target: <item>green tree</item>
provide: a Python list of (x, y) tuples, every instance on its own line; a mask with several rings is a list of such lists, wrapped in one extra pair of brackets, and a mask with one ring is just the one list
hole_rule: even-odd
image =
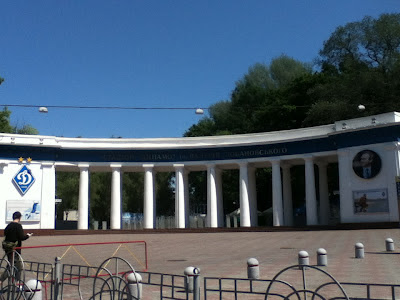
[[(370, 115), (399, 110), (400, 84), (400, 14), (384, 14), (377, 18), (365, 17), (362, 21), (349, 23), (344, 26), (338, 27), (324, 45), (320, 52), (322, 72), (325, 80), (309, 90), (309, 95), (314, 100), (304, 119), (303, 126), (317, 125), (331, 123), (337, 120), (352, 118), (356, 116)], [(360, 103), (365, 105), (368, 109), (363, 113), (357, 112), (357, 107)]]
[(10, 119), (11, 111), (8, 110), (6, 106), (1, 112), (0, 110), (0, 132), (6, 133), (10, 133), (13, 131), (13, 127), (10, 124)]
[(376, 68), (384, 72), (387, 72), (393, 69), (397, 63), (399, 58), (400, 42), (400, 13), (383, 14), (377, 19), (368, 16), (357, 22), (352, 22), (343, 26), (339, 26), (324, 44), (320, 52), (322, 64), (334, 65), (338, 70), (345, 70), (348, 65), (355, 61), (364, 64), (370, 68)]
[(20, 134), (31, 135), (35, 135), (39, 134), (39, 131), (35, 128), (28, 124), (26, 125), (21, 126), (23, 127), (13, 126), (13, 133)]
[[(238, 81), (229, 101), (220, 101), (211, 106), (209, 110), (209, 116), (204, 118), (190, 128), (185, 132), (185, 136), (199, 136), (229, 134), (247, 133), (258, 132), (282, 129), (289, 129), (297, 123), (291, 121), (291, 114), (296, 107), (288, 101), (286, 90), (294, 80), (301, 77), (310, 76), (312, 71), (310, 64), (303, 63), (296, 60), (285, 55), (274, 58), (269, 66), (262, 63), (257, 63), (249, 68), (248, 72)], [(288, 122), (281, 122), (285, 120)]]
[(62, 221), (63, 216), (63, 212), (67, 210), (78, 210), (79, 186), (79, 173), (71, 172), (60, 172), (56, 171), (56, 197), (62, 199), (61, 203), (57, 205), (57, 218)]
[(125, 172), (123, 175), (122, 185), (123, 183), (123, 195), (122, 199), (123, 207), (123, 212), (139, 213), (143, 213), (144, 178), (144, 174), (142, 173)]
[(166, 216), (170, 216), (174, 215), (175, 211), (175, 196), (172, 183), (173, 182), (174, 174), (173, 172), (160, 172), (156, 174), (156, 214), (159, 216), (163, 215)]
[(2, 111), (0, 111), (0, 132), (4, 133), (23, 134), (32, 135), (36, 135), (39, 133), (37, 129), (32, 126), (28, 124), (23, 125), (22, 127), (17, 125), (11, 125), (10, 121), (11, 111), (6, 108), (8, 107), (4, 107)]

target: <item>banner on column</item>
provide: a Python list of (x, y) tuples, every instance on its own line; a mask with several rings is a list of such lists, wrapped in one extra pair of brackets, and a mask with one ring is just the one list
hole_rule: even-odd
[(39, 201), (35, 200), (9, 200), (7, 201), (6, 210), (6, 221), (12, 221), (12, 216), (15, 211), (17, 211), (21, 212), (22, 216), (21, 221), (36, 221), (34, 222), (40, 221), (40, 205)]
[(355, 214), (372, 213), (388, 213), (389, 211), (388, 198), (387, 193), (387, 189), (372, 189), (374, 190), (369, 190), (353, 191), (354, 212)]

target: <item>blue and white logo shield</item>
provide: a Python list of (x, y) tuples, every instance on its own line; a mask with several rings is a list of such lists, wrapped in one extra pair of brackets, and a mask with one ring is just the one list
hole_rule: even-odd
[(35, 179), (30, 169), (29, 170), (25, 164), (15, 176), (14, 175), (13, 181), (20, 192), (24, 195), (29, 189), (35, 181)]

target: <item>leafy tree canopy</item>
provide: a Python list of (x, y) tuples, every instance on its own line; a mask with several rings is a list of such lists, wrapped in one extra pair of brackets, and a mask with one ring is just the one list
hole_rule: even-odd
[(11, 111), (10, 111), (6, 108), (5, 108), (1, 111), (0, 112), (0, 132), (9, 133), (11, 133), (13, 130), (12, 126), (10, 124), (10, 119)]
[(337, 28), (328, 40), (324, 42), (323, 48), (320, 52), (323, 64), (332, 65), (343, 72), (348, 64), (352, 65), (355, 62), (359, 64), (364, 64), (368, 67), (372, 68), (376, 68), (384, 72), (387, 72), (394, 69), (398, 63), (400, 46), (400, 14), (383, 14), (377, 19), (368, 16), (357, 22), (353, 22)]
[[(283, 55), (272, 60), (270, 64), (258, 63), (250, 67), (247, 73), (237, 82), (229, 100), (220, 101), (210, 107), (209, 115), (188, 129), (184, 136), (196, 136), (261, 132), (289, 129), (333, 123), (338, 120), (400, 110), (400, 29), (400, 14), (382, 14), (379, 18), (366, 17), (357, 22), (353, 22), (338, 27), (324, 43), (320, 52), (319, 65), (321, 70), (313, 72), (310, 64), (304, 63)], [(368, 108), (362, 113), (357, 111), (358, 104), (363, 104)]]
[(290, 86), (293, 80), (312, 74), (312, 69), (310, 64), (303, 63), (296, 60), (285, 55), (281, 55), (271, 61), (269, 66), (261, 63), (257, 63), (249, 68), (248, 73), (244, 75), (242, 79), (238, 80), (235, 88), (232, 92), (230, 100), (223, 100), (216, 103), (209, 108), (209, 116), (204, 118), (190, 128), (185, 134), (185, 136), (197, 136), (231, 134), (257, 132), (292, 128), (293, 124), (285, 124), (281, 122), (282, 118), (286, 119), (288, 114), (290, 114), (295, 108), (285, 96), (286, 91)]
[[(27, 134), (31, 135), (35, 135), (39, 133), (37, 129), (28, 124), (26, 124), (21, 127), (17, 126), (19, 125), (12, 126), (10, 122), (11, 111), (6, 108), (8, 107), (4, 107), (2, 111), (0, 111), (0, 132), (6, 133)], [(1, 76), (0, 79), (0, 86), (4, 80)]]

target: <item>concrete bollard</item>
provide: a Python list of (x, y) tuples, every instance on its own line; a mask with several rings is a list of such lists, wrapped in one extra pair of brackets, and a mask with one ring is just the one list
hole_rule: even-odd
[(323, 248), (319, 248), (317, 251), (317, 265), (320, 266), (327, 266), (328, 262), (327, 251)]
[(102, 221), (102, 230), (107, 230), (107, 221)]
[(142, 299), (142, 276), (138, 273), (130, 273), (127, 278), (128, 282), (128, 286), (130, 294), (133, 300), (134, 299)]
[(99, 222), (98, 221), (94, 221), (93, 224), (93, 226), (94, 230), (98, 230), (99, 224)]
[(186, 292), (191, 293), (193, 293), (193, 299), (195, 300), (199, 300), (200, 298), (200, 270), (201, 269), (190, 266), (191, 267), (187, 267), (184, 271), (184, 275), (186, 275), (185, 286)]
[(185, 288), (187, 292), (192, 293), (194, 289), (194, 267), (191, 266), (186, 268), (185, 267), (184, 274), (186, 277), (185, 284)]
[(364, 257), (364, 245), (361, 243), (359, 242), (355, 244), (355, 258), (358, 258), (363, 259)]
[(55, 257), (54, 271), (54, 275), (53, 296), (55, 296), (51, 299), (60, 299), (61, 295), (61, 294), (62, 270), (61, 257)]
[(389, 238), (388, 238), (385, 240), (386, 244), (386, 251), (394, 251), (394, 243), (393, 239)]
[(307, 251), (301, 250), (303, 251), (299, 251), (298, 256), (298, 263), (300, 266), (300, 269), (304, 268), (302, 267), (301, 266), (308, 266), (309, 264), (309, 255)]
[(194, 274), (194, 283), (193, 296), (193, 300), (200, 300), (200, 268), (194, 268), (193, 272)]
[(26, 287), (24, 291), (25, 297), (26, 299), (35, 300), (41, 300), (43, 299), (42, 286), (40, 282), (34, 279), (32, 279), (27, 282), (26, 283)]
[(249, 258), (247, 261), (247, 269), (248, 279), (258, 279), (260, 278), (259, 263), (257, 259), (255, 258)]

